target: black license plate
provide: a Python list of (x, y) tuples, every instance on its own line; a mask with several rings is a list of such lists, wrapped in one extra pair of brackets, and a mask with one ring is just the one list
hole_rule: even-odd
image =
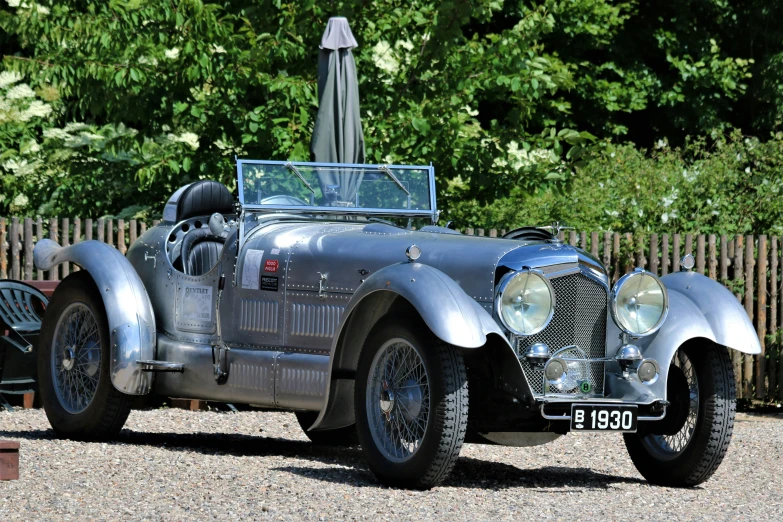
[(573, 404), (571, 414), (571, 431), (605, 432), (637, 432), (638, 408), (634, 405), (607, 405)]

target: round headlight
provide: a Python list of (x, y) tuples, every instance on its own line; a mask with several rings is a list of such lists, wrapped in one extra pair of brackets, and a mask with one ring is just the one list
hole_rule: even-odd
[(518, 335), (531, 335), (540, 331), (548, 325), (554, 312), (554, 293), (548, 280), (539, 272), (525, 270), (506, 275), (501, 282), (498, 292), (498, 313), (503, 324), (512, 332)]
[(668, 309), (668, 296), (664, 286), (657, 277), (650, 273), (642, 271), (637, 271), (624, 276), (617, 282), (612, 291), (611, 310), (615, 321), (622, 330), (631, 335), (638, 337), (650, 335), (658, 330), (665, 319)]

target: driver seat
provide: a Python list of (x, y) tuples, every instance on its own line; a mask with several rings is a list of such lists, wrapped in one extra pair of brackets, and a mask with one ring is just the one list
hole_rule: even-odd
[(216, 236), (207, 228), (202, 228), (189, 231), (185, 236), (182, 242), (183, 270), (186, 275), (199, 276), (207, 273), (218, 263), (225, 241), (224, 237)]
[[(184, 188), (175, 203), (176, 213), (175, 220), (179, 221), (199, 216), (206, 216), (216, 213), (227, 215), (234, 213), (234, 201), (229, 189), (217, 181), (207, 180), (202, 180), (192, 183)], [(214, 235), (207, 227), (192, 229), (186, 233), (182, 241), (181, 254), (183, 273), (195, 276), (206, 274), (218, 263), (226, 238)]]

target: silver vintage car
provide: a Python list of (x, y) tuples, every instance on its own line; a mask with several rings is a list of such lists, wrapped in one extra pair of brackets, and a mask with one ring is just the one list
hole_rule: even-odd
[(126, 421), (133, 396), (151, 394), (292, 410), (311, 441), (321, 444), (360, 444), (375, 475), (385, 484), (416, 488), (431, 488), (449, 475), (464, 442), (521, 446), (545, 444), (571, 432), (622, 432), (631, 458), (642, 475), (655, 485), (692, 486), (707, 480), (723, 460), (732, 433), (735, 410), (735, 383), (729, 349), (757, 355), (761, 349), (752, 324), (734, 296), (721, 285), (691, 270), (692, 258), (683, 260), (684, 271), (661, 277), (639, 269), (611, 283), (601, 262), (586, 252), (557, 240), (557, 228), (520, 228), (500, 238), (467, 237), (439, 225), (432, 166), (359, 165), (237, 160), (237, 201), (227, 187), (215, 181), (199, 181), (176, 190), (164, 208), (163, 222), (138, 238), (125, 256), (106, 244), (90, 240), (65, 247), (44, 239), (35, 247), (35, 264), (44, 271), (66, 261), (83, 267), (60, 283), (44, 317), (38, 353), (39, 388), (49, 421), (60, 437), (101, 440), (115, 435)]

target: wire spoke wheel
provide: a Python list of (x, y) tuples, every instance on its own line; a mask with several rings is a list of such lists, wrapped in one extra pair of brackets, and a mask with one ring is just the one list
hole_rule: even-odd
[(736, 409), (736, 392), (732, 361), (727, 348), (702, 340), (692, 340), (679, 348), (672, 359), (667, 378), (667, 397), (669, 404), (664, 419), (652, 422), (638, 433), (624, 433), (624, 439), (631, 459), (639, 472), (651, 483), (671, 487), (692, 487), (706, 481), (716, 470), (724, 458), (731, 439)]
[(649, 435), (643, 438), (643, 444), (653, 453), (663, 460), (673, 459), (681, 454), (687, 447), (691, 441), (696, 430), (699, 408), (699, 383), (693, 363), (684, 350), (679, 350), (674, 358), (674, 365), (680, 369), (684, 375), (687, 383), (688, 392), (688, 410), (682, 427), (675, 433), (671, 435)]
[(389, 340), (381, 346), (371, 363), (366, 393), (366, 410), (372, 436), (377, 447), (386, 458), (393, 462), (404, 462), (411, 458), (420, 447), (424, 438), (430, 418), (430, 381), (421, 352), (406, 339), (395, 338)]
[(51, 350), (51, 365), (55, 393), (62, 407), (71, 414), (81, 413), (91, 404), (99, 384), (101, 360), (101, 346), (98, 322), (88, 306), (81, 302), (74, 302), (67, 307), (60, 317), (56, 327)]

